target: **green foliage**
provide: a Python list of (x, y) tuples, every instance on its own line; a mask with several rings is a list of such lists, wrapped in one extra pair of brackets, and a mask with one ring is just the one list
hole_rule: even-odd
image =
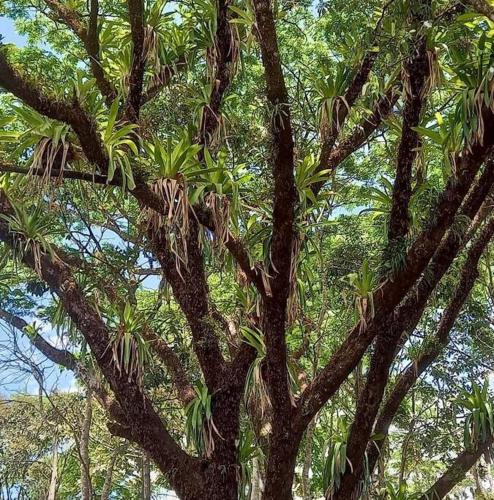
[(474, 450), (494, 434), (494, 409), (489, 392), (489, 385), (487, 379), (481, 387), (473, 382), (471, 391), (462, 390), (458, 403), (468, 411), (464, 429), (464, 442), (468, 449)]
[(119, 370), (124, 372), (128, 375), (129, 380), (136, 376), (139, 382), (142, 383), (144, 374), (144, 369), (147, 365), (150, 359), (149, 348), (141, 333), (145, 326), (145, 319), (142, 314), (133, 307), (127, 302), (123, 308), (123, 311), (118, 311), (118, 322), (113, 329), (116, 333), (111, 347), (114, 361)]
[(194, 387), (197, 396), (188, 405), (185, 411), (187, 419), (186, 424), (186, 435), (188, 444), (193, 446), (196, 451), (202, 456), (210, 457), (214, 449), (215, 443), (215, 439), (222, 439), (220, 432), (216, 427), (213, 420), (212, 411), (212, 398), (205, 385), (201, 384)]
[(138, 156), (138, 148), (133, 137), (137, 125), (129, 124), (118, 126), (117, 117), (119, 110), (119, 101), (117, 98), (112, 104), (110, 108), (106, 123), (104, 122), (103, 142), (109, 159), (108, 168), (108, 182), (111, 182), (117, 169), (120, 171), (122, 179), (122, 187), (125, 191), (126, 187), (131, 190), (135, 188), (135, 185), (129, 153), (130, 152), (134, 155)]
[(339, 487), (342, 476), (348, 467), (353, 467), (348, 460), (346, 455), (349, 426), (345, 418), (338, 418), (336, 425), (336, 434), (328, 445), (325, 454), (325, 462), (323, 476), (323, 486), (326, 496), (332, 497), (332, 495)]

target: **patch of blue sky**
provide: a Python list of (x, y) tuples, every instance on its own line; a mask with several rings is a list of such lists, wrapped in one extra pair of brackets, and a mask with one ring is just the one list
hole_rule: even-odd
[[(5, 321), (0, 321), (0, 363), (2, 367), (2, 374), (0, 382), (0, 396), (4, 398), (19, 394), (40, 394), (40, 380), (37, 380), (33, 373), (33, 366), (41, 376), (43, 393), (62, 392), (72, 392), (78, 389), (77, 382), (72, 372), (63, 369), (47, 360), (41, 353), (34, 348), (24, 334), (17, 331)], [(43, 337), (56, 347), (63, 348), (63, 342), (48, 323), (44, 323), (41, 328)]]
[(0, 34), (2, 38), (3, 43), (13, 44), (17, 46), (25, 46), (27, 43), (27, 37), (18, 33), (15, 25), (15, 21), (9, 18), (4, 16), (0, 16)]

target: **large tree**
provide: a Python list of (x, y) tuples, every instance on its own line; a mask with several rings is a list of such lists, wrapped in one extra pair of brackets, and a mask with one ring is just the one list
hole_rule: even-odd
[[(393, 421), (422, 374), (440, 360), (461, 313), (477, 283), (494, 227), (490, 194), (494, 179), (493, 30), (494, 8), (486, 1), (401, 0), (330, 3), (208, 0), (184, 2), (88, 0), (4, 1), (2, 11), (16, 19), (28, 38), (27, 46), (0, 45), (1, 141), (0, 239), (3, 245), (4, 283), (2, 318), (27, 334), (31, 342), (50, 360), (74, 372), (107, 412), (111, 432), (142, 447), (182, 499), (234, 499), (244, 494), (245, 429), (252, 429), (266, 463), (261, 467), (263, 499), (291, 499), (297, 458), (306, 433), (314, 433), (314, 420), (337, 401), (341, 390), (348, 391), (353, 421), (345, 435), (345, 467), (326, 485), (328, 497), (347, 500), (365, 493)], [(464, 450), (425, 495), (446, 496), (492, 443), (492, 428)], [(47, 319), (63, 333), (64, 347), (52, 345), (35, 326), (26, 325), (22, 317)], [(177, 419), (187, 419), (188, 443), (175, 431)], [(488, 321), (486, 298), (475, 317)], [(422, 344), (409, 342), (425, 331)], [(183, 410), (170, 403), (172, 391)], [(459, 345), (473, 345), (467, 336)]]

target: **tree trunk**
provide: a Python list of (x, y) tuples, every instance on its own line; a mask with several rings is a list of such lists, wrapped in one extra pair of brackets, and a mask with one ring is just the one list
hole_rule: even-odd
[(92, 390), (88, 387), (86, 394), (86, 407), (79, 441), (80, 453), (81, 490), (81, 494), (82, 500), (91, 500), (92, 496), (92, 489), (90, 473), (89, 441), (90, 435), (90, 431), (92, 420)]
[(271, 447), (266, 476), (266, 484), (262, 499), (264, 500), (292, 500), (293, 497), (292, 492), (297, 453), (301, 438), (296, 433), (292, 433), (281, 439), (279, 435), (274, 442), (278, 444)]
[(47, 496), (47, 500), (56, 500), (56, 496), (58, 480), (58, 439), (59, 438), (55, 437), (53, 445), (52, 464), (52, 469), (50, 482), (48, 494)]
[(304, 455), (304, 461), (302, 475), (302, 496), (303, 500), (311, 500), (312, 497), (311, 492), (310, 483), (310, 479), (309, 475), (312, 462), (312, 443), (315, 429), (316, 425), (316, 417), (310, 423), (307, 429), (306, 433)]
[(150, 467), (150, 463), (149, 456), (143, 450), (142, 455), (142, 500), (151, 500), (151, 484)]
[(104, 482), (101, 493), (101, 500), (109, 500), (109, 496), (110, 496), (113, 478), (113, 473), (118, 459), (122, 453), (124, 453), (126, 446), (116, 446), (111, 456)]

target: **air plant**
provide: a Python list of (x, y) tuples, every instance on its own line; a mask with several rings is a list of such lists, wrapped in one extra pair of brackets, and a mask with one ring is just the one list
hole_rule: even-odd
[(302, 241), (300, 236), (293, 238), (291, 248), (290, 271), (289, 279), (290, 283), (290, 288), (287, 309), (287, 320), (290, 325), (296, 320), (299, 309), (299, 298), (298, 287), (299, 283), (298, 276), (298, 271)]
[(132, 168), (129, 157), (129, 151), (138, 156), (138, 149), (135, 140), (135, 130), (138, 125), (132, 124), (119, 125), (117, 118), (119, 110), (119, 99), (116, 97), (110, 108), (103, 132), (103, 143), (109, 158), (107, 179), (109, 183), (113, 178), (117, 169), (120, 171), (123, 189), (127, 188), (131, 190), (135, 188), (135, 184), (133, 176)]
[(200, 145), (192, 144), (185, 134), (175, 145), (169, 137), (165, 145), (156, 138), (153, 143), (145, 143), (144, 148), (153, 164), (158, 168), (159, 177), (153, 184), (152, 188), (158, 196), (164, 203), (164, 215), (154, 211), (148, 212), (148, 229), (155, 232), (165, 225), (170, 228), (168, 240), (170, 247), (176, 259), (176, 266), (178, 273), (183, 264), (186, 268), (188, 263), (187, 254), (187, 237), (189, 225), (189, 214), (191, 207), (187, 194), (187, 180), (189, 176), (192, 181), (200, 170), (200, 165), (196, 155), (202, 149)]
[(398, 486), (395, 487), (392, 482), (388, 482), (382, 492), (384, 498), (391, 500), (412, 500), (416, 498), (419, 498), (420, 494), (410, 494), (407, 490), (407, 485), (405, 482), (401, 482)]
[[(253, 403), (259, 406), (262, 416), (271, 408), (271, 402), (269, 396), (267, 387), (263, 377), (263, 371), (265, 362), (266, 348), (261, 332), (256, 329), (244, 326), (241, 329), (243, 341), (249, 344), (256, 350), (257, 354), (256, 359), (252, 362), (247, 375), (244, 393), (244, 399), (247, 404)], [(298, 388), (298, 379), (295, 365), (289, 362), (287, 363), (288, 381), (290, 392), (290, 398), (294, 403), (293, 394)]]
[(315, 184), (324, 183), (329, 179), (331, 172), (329, 169), (319, 169), (319, 162), (314, 154), (310, 154), (297, 164), (295, 171), (295, 182), (299, 195), (300, 204), (304, 213), (309, 205), (317, 205), (318, 201), (312, 188)]
[(323, 487), (327, 498), (332, 498), (335, 492), (340, 487), (341, 478), (345, 472), (348, 466), (351, 467), (351, 463), (347, 458), (347, 443), (349, 427), (345, 418), (339, 416), (336, 423), (336, 432), (334, 437), (327, 445), (324, 454)]
[(118, 321), (115, 328), (115, 336), (112, 341), (111, 346), (113, 361), (120, 373), (125, 373), (129, 380), (135, 378), (141, 386), (143, 382), (144, 368), (150, 358), (146, 342), (140, 333), (145, 326), (145, 318), (128, 303), (126, 303), (122, 311), (118, 313)]
[[(31, 174), (42, 170), (44, 174), (40, 177), (42, 185), (48, 183), (51, 179), (52, 170), (54, 166), (60, 171), (60, 177), (63, 176), (63, 170), (68, 160), (70, 127), (67, 125), (45, 117), (30, 108), (12, 105), (13, 112), (29, 127), (24, 132), (2, 131), (0, 137), (0, 142), (9, 142), (17, 146), (13, 154), (18, 157), (30, 150), (29, 165)], [(2, 120), (5, 125), (12, 119)]]
[(249, 498), (249, 495), (246, 495), (247, 491), (247, 487), (252, 481), (252, 471), (250, 466), (249, 468), (249, 463), (256, 459), (261, 460), (262, 458), (262, 452), (256, 444), (254, 432), (249, 428), (241, 430), (238, 451), (240, 467), (240, 481), (242, 486), (239, 489), (239, 496), (240, 500)]
[(169, 25), (168, 21), (173, 16), (173, 12), (164, 13), (164, 10), (168, 0), (158, 0), (147, 6), (145, 14), (146, 23), (145, 28), (143, 55), (154, 68), (154, 74), (159, 72), (162, 60), (161, 56), (167, 41), (167, 32)]
[(442, 150), (445, 164), (445, 177), (449, 177), (450, 174), (457, 175), (456, 155), (462, 148), (461, 124), (457, 122), (453, 116), (448, 116), (444, 117), (441, 113), (435, 113), (436, 123), (426, 127), (419, 126), (414, 128), (422, 138), (427, 138), (432, 145)]
[(459, 85), (462, 90), (461, 97), (456, 110), (456, 123), (461, 124), (463, 134), (467, 147), (470, 147), (474, 141), (478, 141), (482, 144), (484, 133), (484, 122), (482, 114), (482, 110), (484, 106), (488, 107), (491, 111), (494, 111), (494, 101), (493, 97), (494, 87), (494, 82), (493, 49), (492, 42), (487, 39), (486, 33), (482, 33), (478, 42), (478, 60), (476, 65), (470, 62), (460, 61), (460, 64), (454, 70)]
[(269, 396), (267, 387), (263, 377), (263, 368), (265, 360), (266, 348), (264, 341), (260, 332), (252, 328), (244, 326), (240, 328), (244, 341), (255, 349), (257, 353), (256, 359), (252, 363), (249, 368), (246, 379), (244, 394), (244, 398), (247, 404), (251, 403), (258, 405), (262, 417), (271, 407), (271, 402)]
[(208, 149), (204, 150), (204, 159), (206, 167), (202, 172), (201, 186), (194, 190), (202, 190), (206, 192), (204, 199), (206, 206), (210, 209), (215, 228), (214, 236), (214, 240), (219, 248), (223, 249), (225, 243), (228, 241), (229, 235), (228, 223), (229, 223), (231, 210), (237, 214), (240, 202), (239, 193), (239, 186), (243, 183), (250, 179), (250, 175), (243, 172), (243, 165), (236, 166), (231, 172), (227, 167), (227, 153), (221, 150), (214, 161)]
[(212, 412), (212, 398), (204, 384), (199, 384), (194, 387), (197, 396), (189, 403), (185, 410), (187, 419), (186, 426), (186, 435), (188, 444), (193, 446), (200, 454), (210, 458), (215, 448), (214, 437), (215, 435), (222, 439), (221, 434), (214, 424)]
[(373, 292), (377, 282), (377, 275), (370, 269), (368, 260), (364, 260), (361, 269), (356, 273), (349, 274), (347, 278), (352, 287), (355, 299), (355, 310), (360, 321), (361, 329), (366, 327), (367, 317), (374, 317), (374, 307)]
[(0, 218), (9, 224), (9, 230), (17, 236), (14, 240), (14, 252), (19, 259), (24, 258), (27, 254), (31, 253), (36, 273), (41, 276), (41, 260), (44, 255), (49, 255), (52, 259), (57, 258), (49, 239), (58, 233), (57, 226), (53, 224), (53, 221), (42, 209), (38, 203), (33, 210), (29, 211), (19, 205), (13, 205), (13, 213), (9, 214), (0, 214)]
[[(253, 8), (249, 1), (245, 5), (245, 10), (237, 6), (230, 5), (229, 8), (234, 14), (230, 20), (230, 24), (236, 28), (236, 35), (239, 40), (242, 40), (242, 44), (248, 54), (255, 40), (255, 33), (254, 29), (255, 23)], [(242, 38), (239, 33), (240, 29), (243, 29), (244, 33), (243, 32), (244, 37)]]
[(383, 216), (387, 216), (391, 213), (392, 199), (393, 185), (391, 181), (385, 177), (381, 177), (380, 182), (381, 186), (378, 187), (374, 186), (370, 186), (367, 190), (366, 197), (373, 206), (362, 210), (361, 213), (370, 212), (374, 213), (374, 217)]
[[(392, 206), (393, 183), (384, 176), (380, 178), (380, 185), (367, 187), (364, 195), (372, 206), (361, 211), (360, 214), (368, 212), (373, 214), (373, 218), (384, 217), (389, 217)], [(420, 215), (421, 211), (418, 202), (422, 194), (430, 187), (429, 183), (425, 181), (416, 186), (410, 199), (408, 210), (410, 218), (410, 230), (415, 231), (419, 229)]]
[(489, 383), (487, 378), (482, 387), (473, 382), (471, 391), (463, 390), (458, 400), (459, 404), (468, 411), (464, 426), (464, 438), (465, 446), (470, 450), (474, 450), (494, 434), (494, 408), (489, 391)]
[[(337, 64), (334, 72), (330, 72), (325, 76), (316, 80), (314, 89), (320, 103), (319, 108), (319, 120), (321, 129), (333, 123), (334, 119), (338, 117), (340, 106), (349, 106), (345, 101), (343, 95), (349, 84), (353, 75), (353, 71), (347, 66), (343, 64)], [(336, 129), (339, 130), (341, 124), (336, 120)]]

